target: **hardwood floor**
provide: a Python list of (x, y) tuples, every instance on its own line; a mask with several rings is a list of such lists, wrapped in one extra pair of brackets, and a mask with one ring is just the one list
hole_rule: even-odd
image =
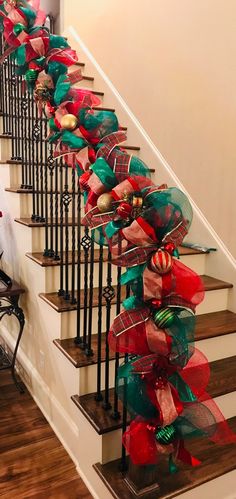
[(28, 392), (22, 395), (18, 393), (11, 379), (9, 371), (0, 371), (0, 497), (4, 499), (27, 499), (31, 498), (38, 499), (88, 499), (92, 497), (76, 471), (74, 464), (64, 449), (39, 409)]

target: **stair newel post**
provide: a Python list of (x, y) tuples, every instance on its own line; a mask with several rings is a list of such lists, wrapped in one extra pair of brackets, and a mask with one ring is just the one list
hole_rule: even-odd
[(108, 410), (112, 408), (109, 398), (109, 373), (110, 361), (109, 348), (108, 337), (110, 329), (111, 309), (111, 303), (115, 295), (115, 291), (112, 285), (112, 275), (111, 256), (111, 252), (112, 251), (108, 250), (107, 274), (107, 283), (103, 291), (103, 295), (106, 301), (106, 342), (105, 349), (106, 347), (105, 356), (105, 397), (104, 395), (103, 409)]
[(89, 234), (89, 230), (88, 227), (85, 227), (84, 232), (84, 236), (83, 236), (81, 241), (81, 245), (83, 249), (84, 259), (84, 293), (83, 306), (84, 310), (83, 321), (83, 332), (82, 341), (80, 345), (81, 349), (86, 349), (87, 345), (87, 337), (88, 315), (88, 290), (89, 268), (89, 251), (91, 247), (91, 238)]
[(87, 356), (91, 356), (93, 355), (93, 351), (91, 347), (92, 338), (92, 334), (93, 312), (93, 301), (94, 273), (94, 240), (92, 237), (91, 241), (90, 256), (90, 273), (89, 294), (89, 306), (88, 327), (88, 333), (86, 350), (85, 352)]
[(74, 341), (76, 345), (80, 346), (81, 342), (82, 342), (81, 333), (81, 303), (80, 299), (81, 281), (81, 195), (80, 186), (78, 182), (77, 205), (77, 299), (76, 322), (76, 337)]
[(65, 221), (64, 219), (65, 227), (65, 257), (64, 261), (65, 265), (65, 288), (64, 299), (66, 300), (70, 300), (69, 285), (69, 208), (71, 201), (71, 196), (69, 192), (69, 188), (68, 179), (69, 168), (67, 163), (65, 163), (65, 178), (64, 191), (62, 195), (62, 200), (64, 207)]
[(44, 256), (49, 256), (49, 219), (48, 198), (48, 166), (47, 162), (48, 152), (48, 142), (46, 141), (47, 133), (47, 121), (45, 118), (43, 121), (44, 125), (43, 129), (44, 141), (44, 152), (43, 156), (44, 174), (44, 180), (45, 202), (45, 243)]
[(102, 342), (102, 311), (103, 307), (102, 304), (103, 298), (102, 294), (103, 282), (103, 246), (100, 240), (99, 253), (99, 267), (98, 272), (99, 270), (98, 279), (98, 327), (97, 360), (97, 391), (95, 396), (95, 400), (98, 401), (104, 400), (101, 391), (101, 364)]
[[(117, 294), (116, 296), (117, 300), (116, 311), (116, 315), (120, 315), (121, 305), (121, 285), (120, 281), (121, 277), (121, 267), (117, 267)], [(113, 419), (118, 420), (121, 416), (119, 411), (118, 408), (118, 396), (117, 391), (115, 388), (114, 398), (114, 402), (112, 415)], [(115, 366), (114, 381), (114, 385), (116, 388), (116, 383), (118, 370), (119, 366), (119, 361), (120, 357), (119, 352), (116, 352), (115, 357)], [(121, 250), (121, 239), (119, 236), (118, 243), (118, 254), (120, 254)]]
[(71, 183), (72, 191), (71, 197), (72, 211), (72, 240), (71, 261), (71, 303), (74, 304), (76, 303), (75, 292), (75, 277), (76, 255), (76, 194), (75, 185), (76, 173), (74, 168), (73, 167), (71, 171), (72, 179)]

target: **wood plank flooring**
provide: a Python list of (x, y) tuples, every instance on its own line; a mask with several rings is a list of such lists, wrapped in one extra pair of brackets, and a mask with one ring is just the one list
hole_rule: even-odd
[(57, 438), (39, 409), (27, 391), (22, 395), (18, 393), (11, 379), (9, 371), (0, 371), (0, 498), (5, 499), (91, 499), (91, 495), (76, 471), (75, 466)]

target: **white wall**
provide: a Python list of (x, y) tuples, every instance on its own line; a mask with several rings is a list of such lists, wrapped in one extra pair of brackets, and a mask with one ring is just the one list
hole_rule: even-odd
[(236, 79), (236, 33), (235, 29), (236, 9), (235, 0), (149, 0), (145, 2), (138, 0), (85, 0), (61, 0), (62, 20), (65, 28), (73, 24), (83, 40), (129, 105), (173, 169), (232, 253), (236, 256), (236, 241), (235, 234), (236, 206), (234, 202), (236, 179), (236, 101), (235, 97)]

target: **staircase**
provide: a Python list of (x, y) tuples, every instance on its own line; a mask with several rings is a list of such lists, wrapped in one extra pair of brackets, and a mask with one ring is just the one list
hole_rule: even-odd
[[(2, 74), (1, 97), (2, 110), (0, 144), (1, 209), (8, 214), (2, 229), (6, 244), (5, 267), (28, 291), (22, 302), (26, 314), (27, 322), (18, 363), (19, 371), (33, 396), (74, 461), (78, 470), (95, 497), (105, 499), (110, 497), (130, 499), (137, 496), (127, 487), (125, 469), (128, 461), (121, 444), (121, 435), (130, 419), (116, 397), (114, 389), (114, 378), (121, 358), (109, 350), (106, 341), (106, 333), (113, 318), (120, 311), (120, 304), (128, 290), (118, 284), (119, 270), (110, 267), (107, 252), (92, 243), (86, 229), (80, 228), (78, 222), (83, 211), (76, 181), (70, 169), (59, 166), (53, 169), (39, 116), (35, 117), (33, 108), (20, 118), (23, 128), (27, 122), (28, 138), (16, 130), (12, 108), (18, 105), (20, 97), (13, 86), (7, 87), (14, 76), (14, 67), (6, 63)], [(200, 274), (205, 284), (206, 298), (197, 310), (196, 345), (210, 360), (212, 374), (208, 391), (217, 402), (231, 426), (236, 432), (236, 315), (232, 303), (235, 279), (231, 264), (222, 265), (223, 257), (220, 247), (217, 255), (189, 248), (179, 248), (181, 261)], [(165, 459), (159, 463), (159, 492), (148, 492), (145, 499), (180, 497), (227, 498), (236, 498), (236, 482), (234, 470), (236, 466), (236, 446), (220, 447), (200, 439), (190, 445), (190, 450), (204, 462), (200, 467), (192, 469), (183, 466), (179, 473), (170, 478)], [(92, 89), (101, 99), (105, 99), (104, 92), (95, 89), (96, 79), (86, 74), (86, 64), (80, 63), (85, 76), (80, 86)], [(14, 329), (11, 324), (12, 334), (9, 327), (2, 327), (1, 336), (10, 349), (13, 343)], [(123, 146), (128, 152), (143, 155), (140, 147), (127, 144)], [(99, 109), (114, 111), (113, 107), (103, 105)], [(196, 227), (193, 227), (192, 240), (197, 240)], [(128, 137), (136, 134), (128, 126)], [(151, 168), (152, 175), (156, 175), (156, 169)], [(121, 128), (126, 131), (125, 121)], [(69, 195), (70, 203), (65, 202)], [(108, 293), (103, 291), (108, 286)]]

